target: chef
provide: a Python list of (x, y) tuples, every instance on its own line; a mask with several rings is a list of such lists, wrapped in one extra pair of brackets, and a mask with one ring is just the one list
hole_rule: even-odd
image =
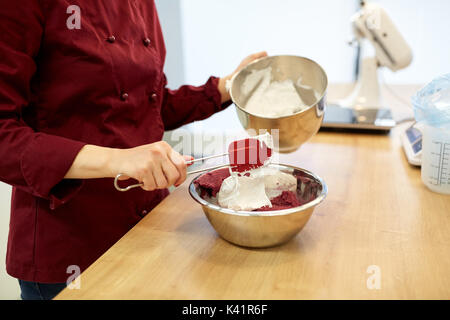
[[(177, 90), (166, 89), (167, 80), (163, 72), (165, 48), (154, 0), (0, 0), (0, 180), (13, 186), (10, 225), (6, 262), (7, 273), (19, 279), (23, 299), (51, 299), (66, 286), (66, 282), (73, 270), (83, 271), (168, 195), (167, 187), (181, 184), (186, 178), (185, 158), (161, 141), (164, 131), (198, 120), (204, 119), (228, 106), (230, 97), (225, 89), (225, 81), (246, 64), (267, 54), (263, 52), (246, 57), (233, 73), (224, 78), (210, 77), (202, 87), (183, 86)], [(144, 183), (143, 187), (122, 193), (115, 190), (112, 181), (118, 172)]]

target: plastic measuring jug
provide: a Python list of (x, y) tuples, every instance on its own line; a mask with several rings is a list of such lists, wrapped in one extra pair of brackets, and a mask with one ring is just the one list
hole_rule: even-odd
[(412, 98), (416, 120), (422, 125), (422, 153), (421, 176), (423, 183), (431, 190), (439, 193), (450, 194), (450, 73), (435, 79), (419, 91)]
[(424, 125), (422, 129), (423, 130), (422, 151), (422, 159), (421, 178), (425, 185), (431, 190), (439, 193), (450, 194), (450, 128), (438, 128), (427, 125)]

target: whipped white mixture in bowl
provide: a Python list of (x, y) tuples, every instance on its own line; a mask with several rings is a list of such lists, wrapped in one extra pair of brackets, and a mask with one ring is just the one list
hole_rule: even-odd
[(233, 173), (223, 181), (220, 189), (217, 195), (218, 202), (221, 207), (228, 208), (235, 210), (250, 211), (263, 207), (272, 207), (271, 199), (278, 197), (284, 191), (290, 191), (295, 192), (297, 189), (297, 179), (292, 175), (273, 168), (265, 167), (252, 170), (243, 175), (237, 173)]
[(274, 118), (286, 116), (290, 115), (308, 108), (308, 105), (303, 101), (301, 96), (297, 90), (296, 86), (309, 89), (311, 88), (301, 84), (301, 77), (294, 83), (290, 78), (282, 81), (273, 81), (272, 76), (272, 67), (268, 67), (260, 70), (252, 70), (250, 74), (246, 77), (241, 87), (241, 92), (249, 98), (243, 108), (250, 113), (261, 116)]

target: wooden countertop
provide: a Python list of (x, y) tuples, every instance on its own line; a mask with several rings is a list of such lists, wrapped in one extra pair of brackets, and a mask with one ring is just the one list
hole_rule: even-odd
[[(282, 246), (266, 249), (248, 249), (235, 246), (221, 239), (209, 224), (200, 207), (187, 193), (188, 181), (176, 190), (81, 275), (81, 290), (65, 289), (56, 299), (450, 299), (450, 197), (431, 192), (421, 181), (420, 170), (408, 164), (402, 150), (398, 135), (405, 124), (392, 130), (389, 135), (320, 132), (309, 142), (294, 153), (280, 156), (281, 162), (305, 168), (319, 175), (327, 183), (329, 191), (327, 199), (317, 207), (307, 225), (293, 240)], [(412, 111), (389, 91), (384, 90), (385, 98), (393, 109), (395, 118), (412, 115)], [(406, 101), (419, 86), (393, 86), (394, 90)], [(344, 95), (350, 88), (344, 85), (333, 85), (328, 92), (330, 98)], [(369, 276), (373, 278), (380, 275), (380, 288), (368, 289), (367, 282)]]

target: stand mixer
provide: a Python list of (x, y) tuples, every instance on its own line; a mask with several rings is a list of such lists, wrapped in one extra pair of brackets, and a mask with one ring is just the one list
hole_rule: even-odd
[(360, 72), (353, 91), (345, 99), (328, 104), (322, 127), (329, 128), (364, 129), (379, 130), (388, 130), (396, 125), (392, 117), (390, 109), (383, 104), (378, 77), (378, 69), (385, 66), (394, 72), (407, 67), (411, 63), (412, 57), (411, 49), (390, 18), (385, 10), (379, 4), (362, 2), (360, 11), (353, 15), (351, 20), (354, 36), (354, 40), (349, 43), (353, 44), (358, 43), (363, 50), (374, 49), (373, 56), (366, 56), (362, 58), (359, 68)]

